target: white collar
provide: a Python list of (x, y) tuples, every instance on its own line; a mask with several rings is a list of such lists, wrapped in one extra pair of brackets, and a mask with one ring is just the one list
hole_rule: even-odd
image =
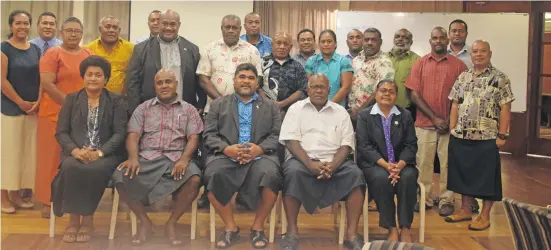
[[(378, 105), (379, 104), (375, 103), (372, 108), (371, 112), (369, 113), (373, 115), (378, 114), (386, 118), (382, 111)], [(401, 113), (395, 105), (394, 104), (390, 111), (390, 114), (388, 115), (400, 115)]]

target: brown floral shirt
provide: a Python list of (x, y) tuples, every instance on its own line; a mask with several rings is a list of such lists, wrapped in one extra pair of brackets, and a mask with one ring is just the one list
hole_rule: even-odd
[(472, 140), (490, 140), (496, 138), (498, 131), (501, 108), (501, 105), (509, 103), (515, 100), (511, 88), (511, 84), (509, 78), (502, 72), (490, 65), (487, 69), (477, 76), (474, 69), (470, 69), (460, 74), (453, 87), (449, 95), (449, 99), (458, 102), (458, 118), (456, 126), (452, 129), (451, 134), (457, 138)]

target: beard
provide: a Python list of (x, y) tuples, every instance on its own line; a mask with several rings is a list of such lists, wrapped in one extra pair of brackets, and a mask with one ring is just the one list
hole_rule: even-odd
[(392, 51), (397, 53), (400, 54), (406, 52), (410, 50), (411, 45), (407, 45), (401, 46), (394, 45), (394, 48), (393, 46)]

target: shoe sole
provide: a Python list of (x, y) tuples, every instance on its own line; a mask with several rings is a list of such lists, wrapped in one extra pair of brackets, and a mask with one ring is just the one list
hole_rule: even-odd
[(447, 216), (444, 220), (445, 220), (445, 222), (451, 223), (455, 223), (467, 221), (472, 221), (472, 217), (470, 218), (465, 218), (458, 220), (447, 220)]
[(474, 231), (483, 231), (489, 228), (491, 226), (489, 225), (486, 227), (481, 229), (477, 228), (472, 228), (469, 224), (468, 228), (469, 230)]

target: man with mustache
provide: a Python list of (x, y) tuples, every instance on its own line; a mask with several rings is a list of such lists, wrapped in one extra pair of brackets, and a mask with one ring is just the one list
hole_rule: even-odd
[(353, 29), (347, 34), (347, 38), (346, 42), (349, 49), (349, 54), (345, 56), (350, 59), (352, 61), (362, 50), (363, 37), (363, 33), (359, 30), (357, 29)]
[(448, 39), (446, 30), (441, 27), (437, 27), (432, 30), (430, 40), (431, 52), (415, 62), (406, 83), (406, 87), (410, 93), (411, 99), (420, 112), (416, 114), (415, 128), (418, 139), (418, 151), (416, 157), (416, 162), (419, 169), (419, 181), (423, 183), (426, 188), (426, 206), (431, 207), (435, 204), (430, 198), (432, 190), (432, 177), (434, 170), (434, 161), (436, 153), (440, 161), (440, 177), (439, 214), (446, 217), (454, 212), (453, 192), (447, 189), (449, 131), (450, 103), (447, 98), (455, 81), (460, 74), (467, 69), (466, 65), (461, 61), (447, 52)]
[(299, 47), (299, 52), (292, 57), (292, 58), (298, 62), (304, 67), (307, 61), (310, 57), (315, 55), (315, 43), (316, 45), (315, 35), (313, 31), (309, 29), (302, 29), (297, 35), (297, 40)]
[(204, 184), (210, 202), (225, 224), (224, 232), (220, 236), (215, 244), (217, 248), (228, 248), (239, 238), (240, 230), (233, 217), (233, 207), (230, 201), (236, 192), (246, 207), (256, 211), (256, 215), (250, 230), (251, 245), (255, 248), (266, 248), (268, 240), (264, 232), (265, 221), (276, 202), (277, 196), (283, 182), (280, 170), (280, 164), (277, 154), (279, 133), (281, 125), (281, 118), (278, 105), (273, 101), (266, 98), (261, 99), (257, 93), (258, 84), (256, 66), (250, 63), (245, 63), (237, 66), (234, 75), (234, 85), (235, 93), (225, 96), (213, 101), (209, 112), (205, 119), (204, 142), (207, 156), (204, 175)]
[(473, 43), (471, 56), (474, 67), (468, 71), (461, 74), (455, 83), (449, 97), (452, 102), (450, 123), (451, 133), (449, 148), (449, 163), (448, 188), (462, 195), (462, 210), (444, 219), (448, 222), (472, 221), (472, 209), (476, 197), (483, 200), (482, 213), (468, 226), (468, 230), (481, 231), (490, 227), (490, 212), (494, 202), (502, 200), (501, 168), (499, 150), (505, 143), (510, 122), (511, 104), (515, 99), (511, 89), (511, 83), (507, 75), (492, 66), (491, 61), (492, 52), (487, 41), (478, 40)]
[(466, 41), (468, 33), (468, 28), (467, 23), (460, 19), (456, 19), (451, 22), (449, 26), (449, 34), (448, 34), (450, 41), (450, 45), (448, 49), (448, 54), (455, 56), (461, 60), (466, 64), (468, 68), (473, 68), (473, 63), (471, 59), (471, 49), (467, 44), (466, 46)]
[(259, 52), (261, 57), (267, 56), (272, 53), (272, 39), (269, 37), (264, 35), (260, 33), (261, 24), (261, 20), (260, 16), (256, 13), (250, 13), (245, 16), (244, 21), (244, 25), (246, 32), (246, 34), (241, 35), (240, 39), (245, 41), (253, 45), (257, 48)]
[(99, 27), (100, 37), (86, 45), (85, 47), (89, 48), (94, 54), (106, 58), (111, 64), (111, 77), (106, 85), (106, 89), (120, 95), (123, 94), (125, 87), (125, 80), (129, 62), (134, 48), (134, 44), (121, 38), (120, 37), (121, 28), (120, 27), (120, 21), (117, 17), (111, 16), (106, 16), (100, 20)]
[(148, 26), (150, 31), (150, 35), (147, 37), (140, 38), (136, 40), (136, 44), (140, 43), (150, 38), (155, 37), (159, 34), (160, 29), (160, 25), (159, 18), (160, 20), (161, 11), (157, 10), (154, 10), (149, 14), (148, 19)]
[(405, 85), (407, 77), (408, 77), (414, 62), (420, 58), (420, 56), (414, 52), (410, 50), (413, 40), (413, 35), (408, 29), (399, 29), (394, 35), (394, 46), (387, 54), (391, 61), (395, 70), (395, 82), (398, 88), (397, 96), (395, 104), (396, 106), (407, 109), (411, 112), (413, 118), (415, 119), (415, 108), (406, 94)]
[(155, 97), (154, 84), (154, 78), (156, 73), (161, 69), (168, 69), (174, 72), (179, 83), (176, 92), (180, 99), (192, 105), (201, 111), (205, 104), (206, 98), (199, 85), (199, 77), (195, 74), (200, 57), (199, 48), (194, 44), (178, 34), (180, 26), (180, 17), (178, 13), (172, 10), (168, 10), (160, 14), (160, 32), (157, 37), (153, 37), (135, 46), (128, 68), (126, 83), (128, 93), (129, 111), (132, 112), (141, 103)]
[(30, 42), (37, 45), (41, 50), (42, 56), (49, 48), (60, 45), (64, 42), (56, 38), (57, 22), (56, 17), (53, 13), (49, 12), (43, 12), (38, 18), (37, 27), (38, 37), (34, 38)]
[(379, 30), (375, 28), (367, 28), (363, 35), (363, 50), (352, 61), (352, 66), (354, 70), (354, 77), (351, 91), (348, 97), (349, 114), (354, 121), (358, 112), (370, 105), (374, 103), (375, 97), (374, 93), (378, 82), (382, 80), (394, 80), (395, 72), (391, 62), (387, 55), (380, 50), (383, 41)]

